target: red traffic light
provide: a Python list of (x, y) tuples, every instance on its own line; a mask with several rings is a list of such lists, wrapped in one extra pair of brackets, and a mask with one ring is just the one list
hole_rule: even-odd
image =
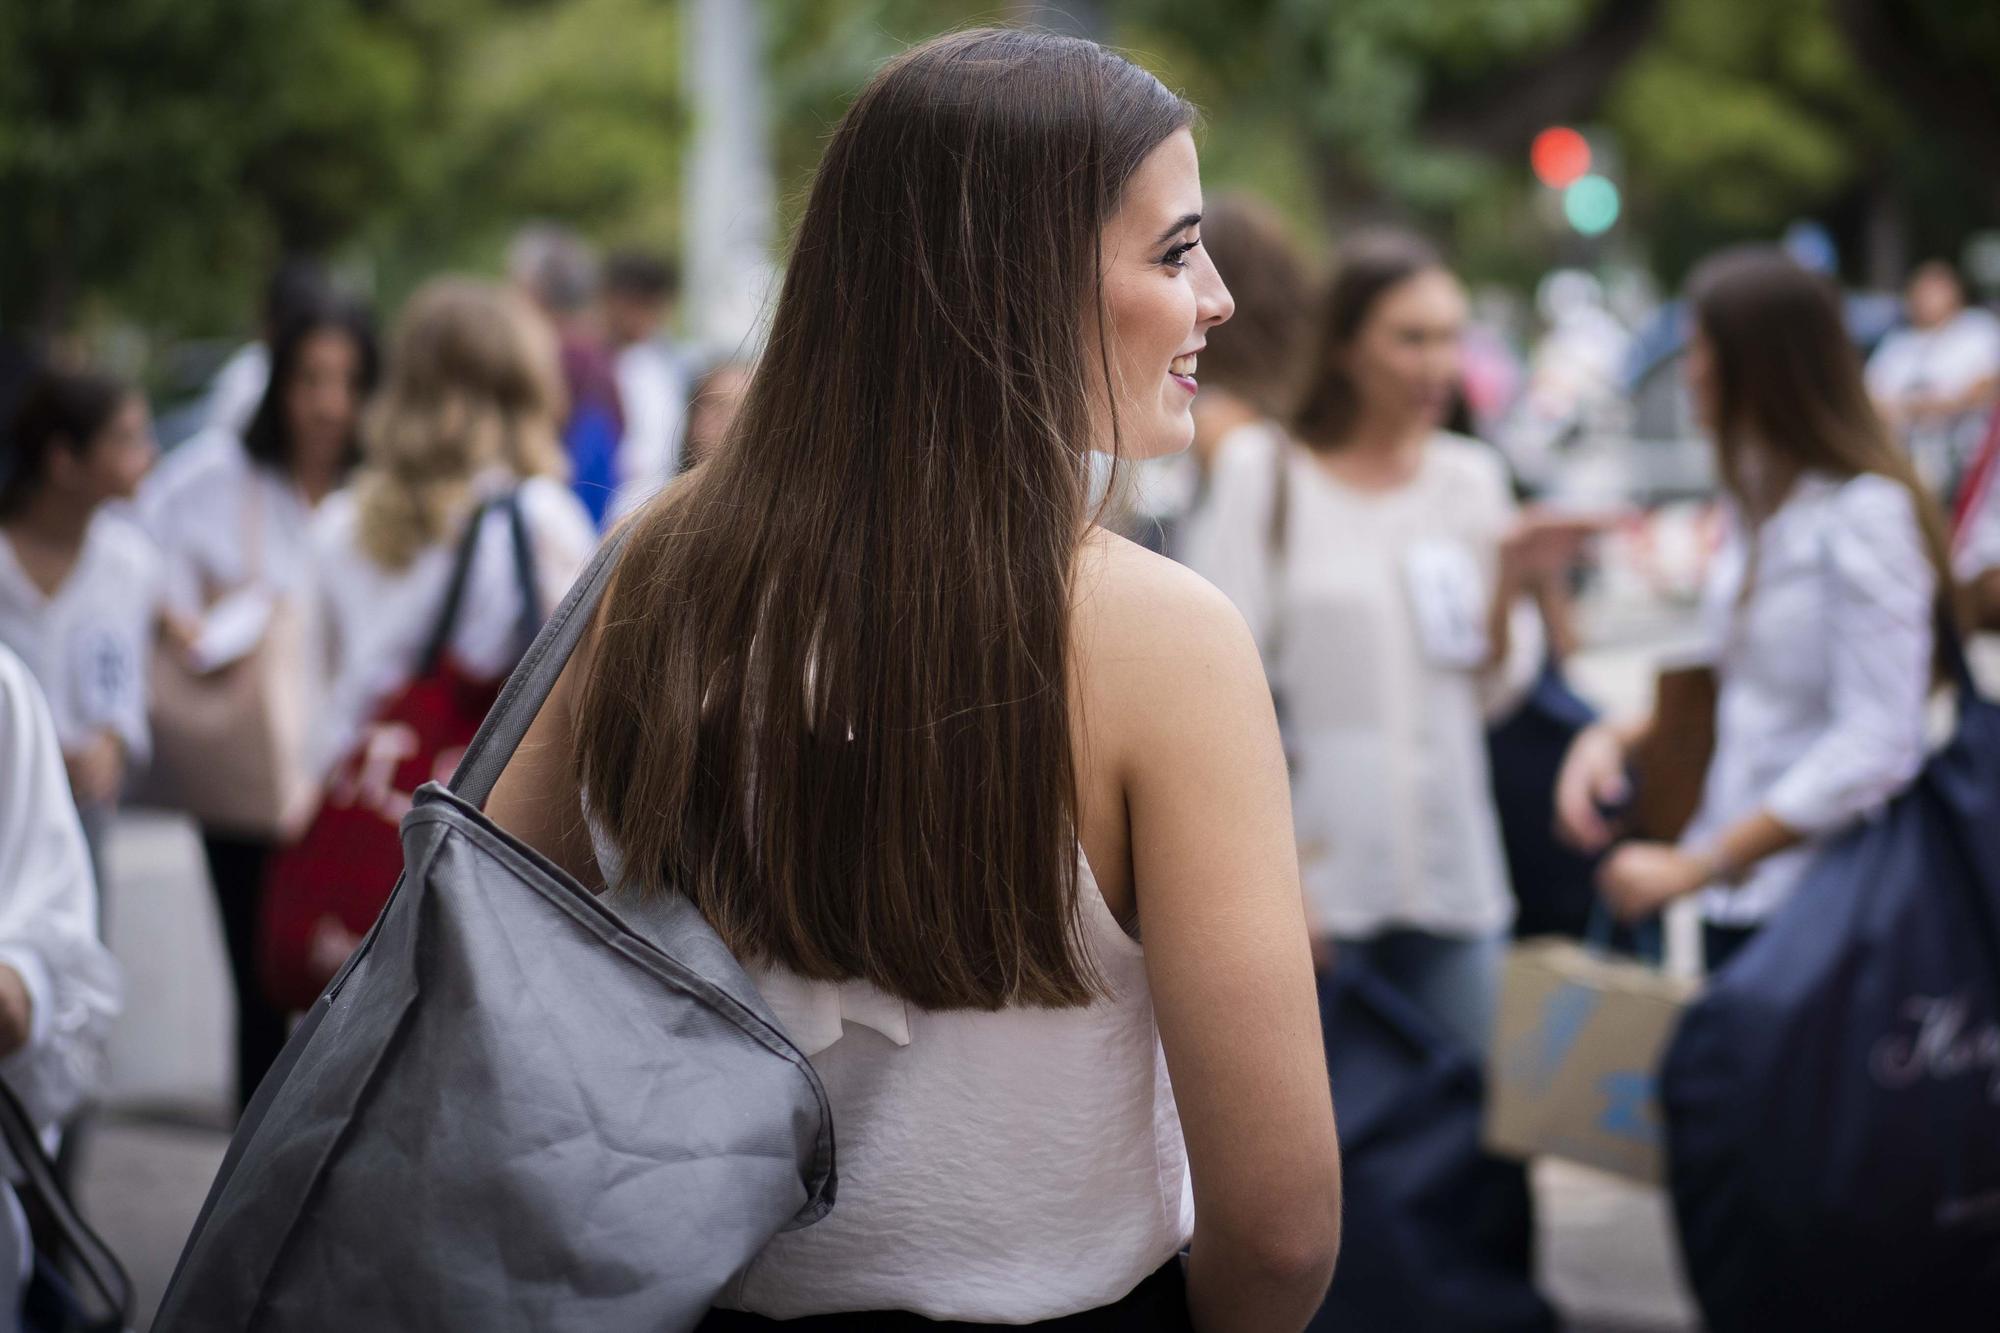
[(1542, 184), (1554, 189), (1565, 188), (1589, 172), (1592, 158), (1590, 146), (1582, 134), (1570, 127), (1556, 126), (1544, 130), (1535, 136), (1531, 146), (1530, 158), (1533, 171)]

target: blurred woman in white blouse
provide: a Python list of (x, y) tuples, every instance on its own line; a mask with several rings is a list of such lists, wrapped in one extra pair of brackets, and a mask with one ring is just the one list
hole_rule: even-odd
[[(0, 646), (0, 1078), (19, 1099), (51, 1149), (61, 1126), (97, 1091), (103, 1072), (106, 1039), (121, 1004), (118, 968), (96, 935), (96, 892), (83, 834), (71, 797), (54, 720), (30, 672), (6, 646)], [(0, 1318), (17, 1327), (22, 1293), (30, 1269), (31, 1251), (27, 1221), (11, 1189), (0, 1185)], [(12, 1176), (12, 1164), (0, 1150), (0, 1175)]]
[[(1732, 529), (1709, 574), (1703, 605), (1710, 658), (1717, 677), (1716, 740), (1699, 807), (1678, 845), (1631, 841), (1613, 852), (1600, 873), (1601, 888), (1621, 917), (1640, 920), (1680, 897), (1701, 893), (1708, 965), (1719, 968), (1789, 898), (1820, 842), (1879, 808), (1911, 781), (1925, 759), (1925, 706), (1936, 675), (1935, 627), (1953, 610), (1944, 524), (1868, 398), (1833, 288), (1774, 249), (1751, 248), (1721, 253), (1698, 268), (1689, 288), (1695, 327), (1686, 362), (1690, 394), (1717, 451)], [(1648, 718), (1595, 725), (1575, 741), (1560, 780), (1557, 810), (1568, 837), (1586, 849), (1605, 846), (1613, 834), (1603, 809), (1626, 796), (1626, 755), (1652, 728)]]
[[(310, 536), (315, 583), (314, 608), (330, 669), (327, 695), (313, 748), (317, 770), (326, 770), (352, 747), (372, 713), (415, 674), (446, 595), (454, 552), (480, 502), (517, 492), (543, 613), (554, 606), (596, 546), (596, 527), (567, 484), (559, 431), (564, 405), (555, 340), (519, 299), (493, 284), (456, 277), (430, 281), (412, 297), (397, 327), (380, 394), (363, 423), (365, 460), (351, 487), (329, 498), (315, 518)], [(505, 510), (486, 509), (449, 651), (475, 677), (498, 678), (513, 667), (523, 606)]]
[(1240, 432), (1217, 463), (1211, 512), (1186, 559), (1233, 599), (1259, 637), (1287, 740), (1302, 879), (1317, 941), (1336, 957), (1368, 964), (1476, 1052), (1487, 1045), (1497, 998), (1500, 955), (1514, 910), (1486, 761), (1485, 726), (1520, 699), (1542, 663), (1542, 634), (1532, 595), (1573, 557), (1589, 523), (1517, 514), (1504, 463), (1494, 450), (1443, 429), (1460, 389), (1467, 296), (1438, 255), (1416, 237), (1384, 232), (1345, 245), (1322, 303), (1305, 365), (1311, 382), (1287, 431)]
[[(295, 308), (271, 336), (269, 382), (242, 435), (214, 426), (168, 453), (148, 478), (139, 495), (140, 519), (162, 551), (163, 600), (178, 643), (192, 643), (205, 613), (232, 595), (259, 591), (271, 602), (299, 598), (307, 584), (307, 534), (315, 508), (342, 484), (359, 456), (358, 428), (361, 408), (376, 379), (377, 355), (372, 321), (364, 309), (335, 297), (323, 297)], [(285, 1042), (285, 1018), (263, 998), (254, 957), (265, 867), (272, 848), (271, 838), (241, 829), (204, 827), (203, 844), (224, 930), (237, 997), (237, 1084), (239, 1105), (246, 1102)]]

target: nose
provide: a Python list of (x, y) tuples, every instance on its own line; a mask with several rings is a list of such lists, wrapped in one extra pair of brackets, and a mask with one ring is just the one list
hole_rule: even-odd
[(1194, 252), (1202, 258), (1196, 272), (1197, 326), (1204, 329), (1213, 327), (1227, 321), (1233, 314), (1235, 306), (1234, 299), (1205, 248), (1199, 248)]

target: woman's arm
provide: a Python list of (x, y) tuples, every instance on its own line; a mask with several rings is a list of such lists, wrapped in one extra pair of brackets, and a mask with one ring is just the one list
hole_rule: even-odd
[(1091, 694), (1112, 717), (1098, 719), (1117, 740), (1131, 835), (1134, 880), (1147, 972), (1189, 1155), (1197, 1209), (1188, 1287), (1195, 1326), (1204, 1332), (1299, 1330), (1319, 1306), (1338, 1248), (1340, 1217), (1338, 1153), (1297, 864), (1284, 759), (1257, 649), (1242, 619), (1216, 591), (1182, 570), (1157, 561), (1137, 595), (1107, 618), (1105, 670), (1118, 677)]
[(1848, 483), (1836, 498), (1827, 542), (1828, 618), (1813, 644), (1786, 645), (1791, 652), (1824, 652), (1829, 666), (1829, 721), (1811, 745), (1775, 781), (1756, 810), (1726, 828), (1707, 846), (1684, 848), (1642, 843), (1619, 848), (1600, 871), (1600, 885), (1624, 919), (1648, 917), (1676, 898), (1708, 886), (1738, 881), (1760, 861), (1811, 837), (1832, 832), (1885, 802), (1909, 783), (1923, 764), (1926, 701), (1932, 680), (1936, 581), (1909, 492), (1889, 478), (1869, 476)]
[(574, 713), (576, 696), (590, 659), (584, 644), (579, 645), (487, 800), (485, 811), (494, 822), (547, 857), (589, 891), (598, 892), (604, 886), (584, 816), (575, 761)]

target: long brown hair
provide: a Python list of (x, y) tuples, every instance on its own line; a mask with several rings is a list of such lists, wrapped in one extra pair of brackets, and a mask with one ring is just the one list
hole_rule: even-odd
[(885, 66), (850, 106), (818, 166), (763, 356), (726, 445), (635, 519), (579, 702), (580, 780), (641, 890), (685, 892), (738, 955), (764, 957), (816, 980), (862, 979), (929, 1009), (1084, 1005), (1100, 988), (1080, 932), (1075, 770), (1067, 674), (1072, 561), (1088, 519), (1089, 357), (1110, 384), (1108, 347), (1086, 345), (1087, 310), (1101, 306), (1099, 233), (1140, 161), (1192, 118), (1190, 107), (1133, 64), (1089, 42), (1027, 31), (974, 30), (921, 44)]
[[(1700, 263), (1688, 282), (1688, 292), (1695, 323), (1707, 339), (1713, 356), (1713, 428), (1721, 478), (1753, 531), (1777, 507), (1801, 473), (1816, 472), (1844, 480), (1868, 473), (1889, 477), (1909, 491), (1937, 579), (1938, 613), (1959, 624), (1944, 518), (1882, 420), (1866, 390), (1859, 356), (1848, 336), (1835, 286), (1772, 247), (1746, 246), (1723, 251)], [(1755, 579), (1745, 579), (1745, 598)]]
[(1292, 416), (1292, 435), (1308, 447), (1323, 452), (1345, 444), (1359, 410), (1359, 398), (1351, 374), (1344, 368), (1347, 351), (1383, 297), (1409, 279), (1445, 267), (1439, 253), (1419, 236), (1386, 229), (1362, 234), (1342, 245), (1334, 275), (1322, 295), (1306, 364), (1307, 385)]
[(564, 474), (566, 467), (558, 433), (564, 395), (553, 337), (519, 298), (493, 283), (447, 276), (428, 282), (410, 298), (397, 327), (382, 393), (365, 411), (362, 426), (364, 462), (355, 479), (360, 545), (369, 556), (389, 569), (403, 569), (419, 552), (449, 535), (455, 522), (471, 507), (473, 478), (496, 465), (520, 477)]

